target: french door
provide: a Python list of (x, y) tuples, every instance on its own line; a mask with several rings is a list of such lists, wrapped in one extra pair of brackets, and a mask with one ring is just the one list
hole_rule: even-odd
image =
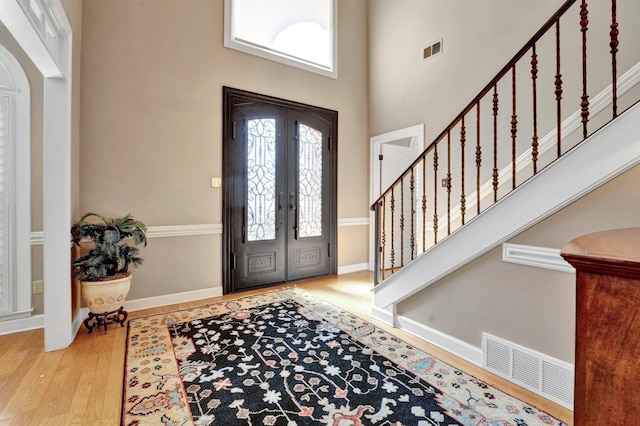
[(336, 238), (336, 154), (337, 112), (224, 87), (224, 145), (223, 154), (224, 180), (223, 275), (225, 293), (234, 292), (317, 276), (334, 274), (336, 270), (335, 242)]

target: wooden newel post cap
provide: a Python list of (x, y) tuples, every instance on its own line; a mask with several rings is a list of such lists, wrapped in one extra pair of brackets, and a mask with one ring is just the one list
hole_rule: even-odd
[(581, 236), (568, 243), (561, 251), (561, 256), (579, 271), (594, 272), (610, 275), (640, 278), (640, 228), (624, 228), (593, 233)]

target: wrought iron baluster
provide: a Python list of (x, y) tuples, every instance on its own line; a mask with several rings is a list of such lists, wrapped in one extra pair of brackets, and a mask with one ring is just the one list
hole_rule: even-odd
[(587, 45), (588, 15), (588, 10), (586, 0), (582, 0), (580, 7), (580, 24), (582, 35), (582, 79), (583, 91), (580, 102), (583, 131), (583, 138), (586, 139), (588, 134), (589, 106), (587, 83)]
[(517, 122), (518, 124), (517, 115), (516, 88), (516, 68), (514, 63), (512, 70), (512, 105), (511, 128), (512, 150), (512, 189), (516, 189), (516, 177), (517, 173), (516, 162), (516, 152), (517, 148), (516, 144), (517, 136)]
[(560, 20), (557, 18), (556, 25), (556, 65), (555, 86), (556, 104), (557, 114), (556, 119), (557, 121), (556, 125), (557, 131), (557, 157), (559, 158), (562, 154), (561, 142), (562, 138), (561, 125), (562, 116), (561, 111), (561, 103), (563, 91), (562, 86), (561, 62), (560, 31)]
[(537, 81), (538, 67), (537, 69), (538, 62), (535, 43), (532, 48), (531, 69), (532, 87), (533, 115), (533, 133), (531, 147), (532, 147), (531, 151), (533, 171), (534, 176), (537, 172), (538, 146), (537, 121)]
[(464, 114), (462, 117), (460, 135), (461, 157), (461, 195), (460, 202), (461, 224), (464, 225), (465, 221), (466, 202), (465, 195), (465, 147), (466, 139), (465, 118)]
[(400, 211), (400, 268), (404, 267), (404, 243), (405, 225), (404, 192), (404, 176), (402, 176), (400, 182), (400, 196), (401, 200)]
[(437, 141), (434, 147), (433, 167), (434, 171), (434, 207), (433, 224), (434, 240), (434, 244), (437, 244), (438, 240), (438, 211), (437, 205), (438, 195), (438, 168), (439, 164), (438, 153), (438, 144)]
[(382, 211), (382, 222), (381, 229), (382, 227), (381, 236), (381, 248), (380, 253), (381, 259), (381, 263), (382, 279), (385, 279), (385, 272), (386, 238), (386, 224), (385, 226), (386, 218), (386, 194), (382, 199), (381, 204), (380, 202), (380, 207)]
[(617, 111), (617, 55), (619, 42), (618, 39), (619, 32), (617, 18), (617, 5), (616, 0), (611, 0), (611, 6), (612, 22), (610, 26), (610, 44), (612, 59), (612, 109), (613, 113), (611, 117), (616, 118), (618, 114)]
[(390, 244), (390, 266), (391, 274), (395, 273), (394, 272), (395, 262), (395, 252), (394, 243), (395, 237), (394, 233), (395, 223), (395, 196), (394, 194), (395, 190), (395, 186), (391, 188), (391, 197), (390, 201), (391, 217), (391, 222), (390, 231), (391, 235)]
[(446, 184), (447, 190), (447, 235), (450, 235), (451, 231), (451, 190), (452, 186), (451, 173), (451, 135), (450, 128), (447, 132), (447, 180)]
[(493, 103), (493, 138), (494, 136), (493, 145), (493, 163), (494, 167), (492, 176), (493, 182), (494, 202), (498, 201), (497, 200), (497, 196), (499, 181), (499, 174), (497, 164), (497, 126), (498, 108), (499, 110), (498, 102), (499, 100), (497, 90), (497, 84), (494, 84)]
[(411, 216), (410, 221), (410, 258), (412, 261), (415, 257), (415, 198), (414, 194), (415, 188), (415, 179), (414, 172), (415, 168), (412, 167), (410, 175), (410, 211)]
[(426, 216), (427, 208), (426, 185), (427, 185), (426, 178), (426, 155), (423, 155), (422, 158), (422, 217), (422, 252), (424, 252), (426, 247)]
[(480, 140), (480, 101), (477, 101), (476, 108), (477, 112), (476, 123), (476, 134), (477, 138), (476, 151), (476, 200), (477, 214), (479, 215), (481, 210), (480, 201), (480, 188), (481, 172), (482, 152)]

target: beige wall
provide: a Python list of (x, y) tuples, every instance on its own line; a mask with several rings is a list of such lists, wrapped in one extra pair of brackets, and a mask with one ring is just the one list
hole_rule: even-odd
[[(150, 226), (169, 225), (218, 224), (222, 219), (222, 190), (210, 188), (210, 177), (222, 176), (222, 86), (229, 86), (336, 110), (339, 114), (338, 218), (366, 217), (368, 213), (367, 44), (366, 1), (339, 2), (339, 79), (330, 79), (223, 47), (223, 2), (206, 0), (175, 1), (171, 0), (112, 0), (84, 2), (82, 18), (80, 193), (80, 211), (95, 211), (108, 215), (131, 213)], [(146, 263), (135, 275), (130, 299), (215, 287), (221, 284), (221, 235), (152, 239), (143, 253)], [(347, 262), (365, 262), (367, 258), (366, 244), (362, 244), (355, 255), (338, 246), (340, 267)], [(361, 238), (359, 227), (340, 227), (340, 239)]]

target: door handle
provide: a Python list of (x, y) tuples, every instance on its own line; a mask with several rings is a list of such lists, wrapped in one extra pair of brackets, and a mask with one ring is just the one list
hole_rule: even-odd
[(290, 204), (289, 202), (290, 211), (294, 213), (294, 222), (293, 226), (294, 234), (294, 239), (298, 240), (298, 215), (296, 211), (296, 201), (295, 194), (296, 193), (292, 192), (289, 194), (289, 198)]
[(278, 210), (281, 211), (282, 211), (284, 207), (283, 206), (283, 197), (284, 193), (283, 192), (279, 192), (278, 197)]
[(295, 195), (292, 191), (289, 195), (289, 207), (292, 211), (296, 210), (295, 197)]

